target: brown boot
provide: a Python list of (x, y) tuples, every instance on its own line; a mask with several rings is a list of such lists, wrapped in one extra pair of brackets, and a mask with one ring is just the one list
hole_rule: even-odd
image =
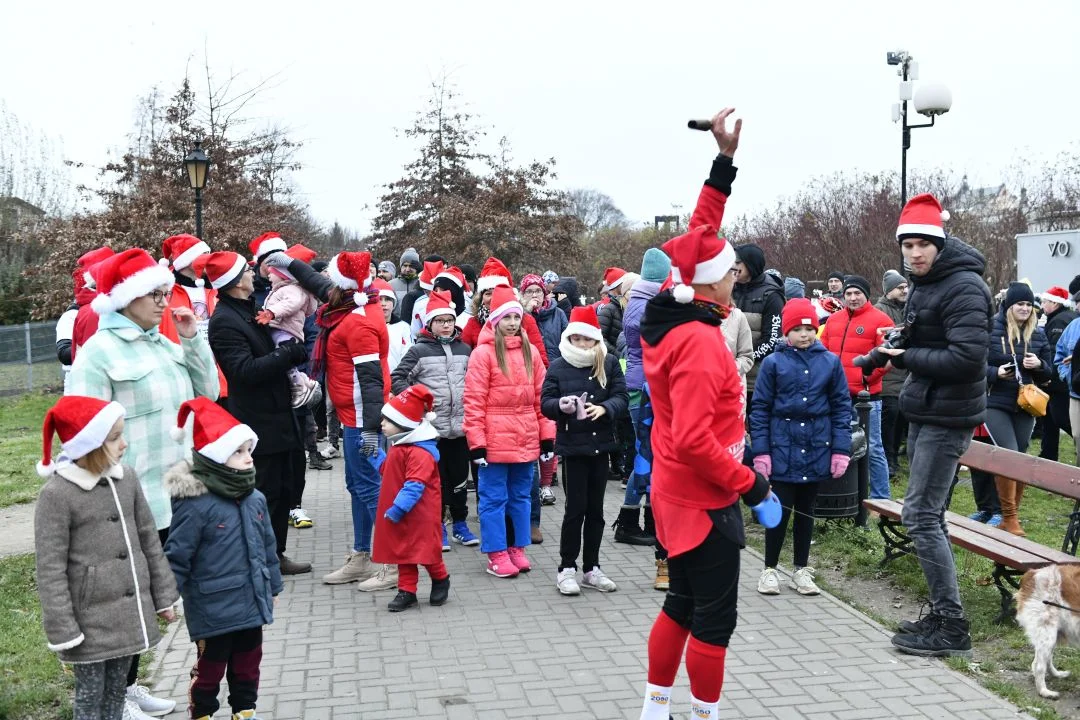
[(999, 527), (1003, 530), (1019, 536), (1026, 535), (1018, 523), (1016, 497), (1018, 484), (1013, 480), (999, 476), (994, 476), (1002, 513), (1002, 521)]

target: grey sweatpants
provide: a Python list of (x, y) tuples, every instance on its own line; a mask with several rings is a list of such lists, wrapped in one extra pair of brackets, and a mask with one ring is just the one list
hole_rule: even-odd
[(929, 588), (929, 599), (932, 611), (944, 617), (963, 618), (964, 614), (960, 599), (955, 568), (944, 517), (953, 480), (960, 458), (970, 445), (973, 433), (971, 429), (958, 429), (910, 422), (907, 446), (909, 462), (909, 482), (902, 511), (902, 522), (913, 541), (917, 555)]
[(91, 663), (80, 663), (72, 665), (76, 683), (73, 720), (121, 720), (124, 707), (128, 673), (132, 664), (132, 656), (125, 656), (104, 661)]

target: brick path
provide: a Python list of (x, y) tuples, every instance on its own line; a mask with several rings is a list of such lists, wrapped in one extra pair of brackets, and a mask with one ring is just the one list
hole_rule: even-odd
[[(262, 720), (351, 720), (382, 718), (429, 718), (498, 720), (504, 718), (637, 719), (646, 672), (645, 641), (664, 595), (652, 589), (652, 549), (613, 544), (609, 530), (600, 556), (607, 572), (619, 585), (619, 592), (606, 595), (589, 591), (578, 597), (560, 597), (554, 586), (561, 504), (544, 510), (545, 543), (530, 550), (534, 571), (509, 581), (487, 575), (477, 549), (457, 546), (445, 556), (452, 578), (451, 602), (438, 609), (425, 604), (429, 581), (421, 571), (420, 608), (393, 615), (384, 608), (394, 592), (358, 593), (354, 585), (325, 586), (320, 577), (341, 563), (351, 540), (349, 505), (342, 478), (343, 460), (334, 460), (334, 471), (309, 472), (305, 506), (317, 524), (311, 530), (290, 530), (290, 556), (314, 562), (315, 573), (287, 581), (274, 624), (267, 629), (259, 707)], [(755, 591), (760, 559), (747, 551), (740, 583), (740, 619), (730, 652), (720, 718), (793, 718), (851, 720), (866, 718), (1029, 718), (1016, 708), (940, 662), (893, 653), (886, 630), (831, 596), (802, 598), (789, 591), (770, 599)], [(158, 650), (156, 691), (179, 701), (175, 718), (181, 717), (194, 650), (182, 626)], [(681, 671), (674, 694), (674, 716), (688, 718), (689, 692), (685, 673)], [(608, 485), (607, 516), (613, 519), (622, 496), (617, 484)]]

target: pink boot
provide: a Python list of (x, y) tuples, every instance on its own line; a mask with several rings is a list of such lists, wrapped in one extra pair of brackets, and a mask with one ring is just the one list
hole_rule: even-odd
[(516, 577), (519, 573), (519, 568), (512, 561), (507, 551), (500, 551), (488, 553), (489, 560), (486, 568), (486, 572), (500, 578), (509, 578)]
[(523, 548), (519, 547), (510, 547), (507, 551), (510, 560), (519, 572), (529, 572), (531, 569), (531, 565), (527, 557)]

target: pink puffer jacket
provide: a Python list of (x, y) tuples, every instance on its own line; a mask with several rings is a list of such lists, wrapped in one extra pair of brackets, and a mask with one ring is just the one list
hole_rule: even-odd
[(519, 463), (536, 461), (541, 453), (542, 443), (545, 450), (553, 448), (556, 424), (542, 415), (540, 403), (545, 371), (539, 351), (532, 346), (532, 379), (527, 375), (519, 336), (505, 338), (510, 378), (503, 374), (496, 357), (493, 328), (486, 324), (481, 331), (477, 345), (470, 356), (464, 391), (465, 418), (464, 425), (468, 444), (475, 457), (478, 450), (484, 449), (488, 463)]

